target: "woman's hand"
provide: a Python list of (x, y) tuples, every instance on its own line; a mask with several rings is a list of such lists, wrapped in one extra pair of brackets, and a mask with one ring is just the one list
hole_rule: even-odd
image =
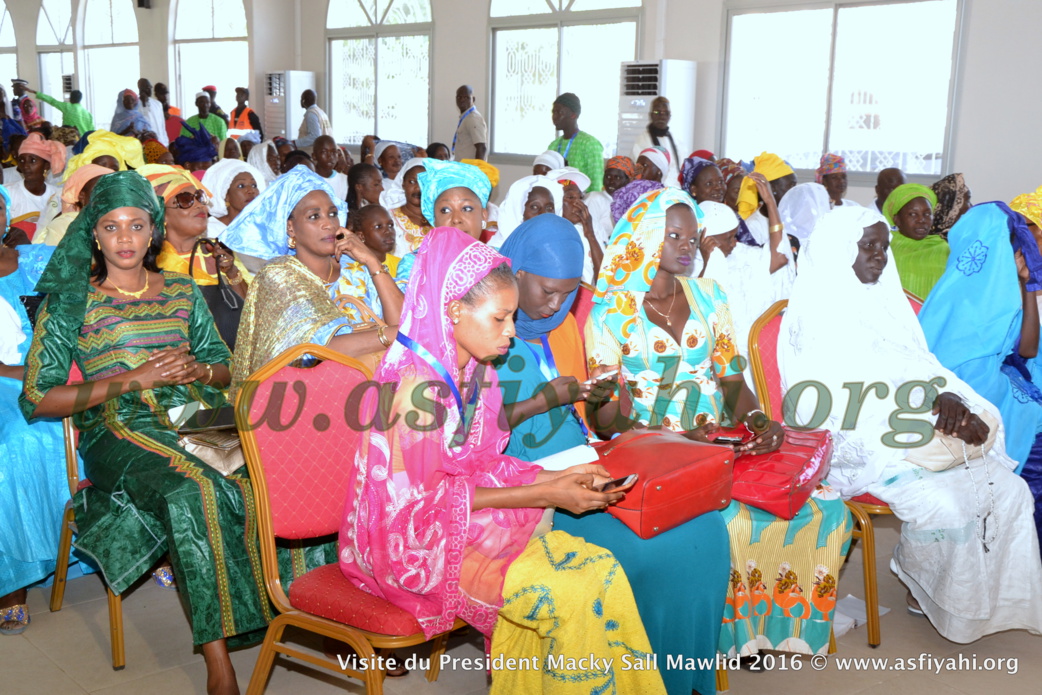
[(166, 348), (151, 353), (146, 362), (127, 373), (126, 378), (139, 385), (139, 390), (147, 390), (163, 386), (187, 384), (208, 376), (208, 371), (201, 366), (190, 353), (188, 344), (175, 348)]
[(1018, 277), (1022, 285), (1023, 285), (1030, 281), (1030, 271), (1027, 266), (1026, 261), (1021, 251), (1017, 250), (1014, 254), (1017, 269)]
[(595, 463), (588, 463), (574, 465), (555, 473), (551, 478), (555, 478), (567, 475), (579, 475), (592, 474), (594, 477), (593, 487), (597, 487), (611, 481), (613, 479), (608, 471), (601, 464)]
[(708, 263), (710, 255), (713, 250), (722, 250), (719, 239), (717, 236), (703, 235), (702, 239), (699, 246), (704, 263)]
[(776, 450), (781, 446), (785, 439), (785, 435), (784, 430), (779, 422), (768, 419), (768, 426), (765, 431), (756, 435), (751, 439), (739, 445), (735, 446), (736, 453), (745, 453), (753, 455), (759, 455), (769, 453)]
[(592, 217), (589, 212), (588, 208), (583, 200), (579, 199), (569, 203), (564, 211), (564, 217), (574, 224), (578, 224), (583, 225), (584, 229), (588, 226), (592, 226)]
[(342, 227), (338, 232), (334, 254), (335, 258), (339, 261), (342, 255), (346, 254), (353, 260), (363, 263), (367, 268), (371, 265), (380, 266), (373, 251), (364, 242), (358, 235)]
[(578, 401), (585, 400), (592, 391), (593, 385), (580, 382), (573, 376), (561, 376), (547, 382), (541, 391), (547, 404), (547, 411), (555, 407), (574, 403)]
[(980, 445), (985, 442), (990, 432), (988, 425), (980, 418), (972, 413), (962, 399), (952, 392), (947, 392), (939, 395), (934, 402), (932, 413), (938, 416), (935, 426), (935, 430), (960, 439), (971, 445)]
[(691, 430), (681, 433), (686, 438), (692, 441), (712, 443), (711, 435), (715, 433), (720, 427), (715, 423), (708, 423)]
[[(596, 406), (611, 400), (616, 388), (620, 386), (621, 370), (620, 365), (599, 365), (590, 372), (591, 389), (583, 400), (591, 406)], [(612, 375), (599, 379), (603, 375)]]
[(218, 269), (230, 278), (238, 277), (239, 272), (234, 263), (235, 253), (222, 243), (218, 241), (212, 241), (210, 244), (210, 252), (214, 259)]
[(591, 473), (575, 474), (565, 472), (552, 480), (538, 484), (544, 487), (544, 493), (549, 505), (577, 514), (581, 514), (593, 510), (602, 510), (624, 498), (625, 492), (618, 491), (604, 492), (599, 492), (592, 489), (596, 483), (598, 476)]

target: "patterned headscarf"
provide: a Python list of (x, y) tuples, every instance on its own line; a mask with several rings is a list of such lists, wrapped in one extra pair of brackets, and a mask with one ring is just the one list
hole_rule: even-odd
[(617, 224), (631, 206), (645, 193), (665, 187), (660, 182), (637, 179), (617, 190), (613, 195), (613, 200), (611, 204), (611, 212), (613, 224)]
[(62, 213), (70, 213), (78, 210), (77, 206), (80, 194), (84, 186), (90, 181), (97, 177), (114, 173), (111, 169), (93, 164), (85, 164), (77, 169), (66, 181), (61, 189)]
[(1032, 193), (1028, 193), (1020, 195), (1013, 199), (1010, 204), (1011, 209), (1025, 216), (1034, 224), (1039, 227), (1042, 227), (1042, 185)]
[(656, 166), (664, 179), (668, 176), (672, 158), (669, 152), (665, 148), (659, 147), (648, 147), (640, 152), (638, 158), (643, 157)]
[(48, 161), (52, 173), (60, 173), (66, 166), (66, 147), (60, 143), (52, 140), (47, 140), (38, 132), (30, 132), (19, 148), (19, 154), (33, 154)]
[[(754, 159), (754, 172), (763, 174), (768, 181), (773, 181), (795, 173), (790, 166), (776, 154), (764, 152)], [(738, 198), (738, 212), (742, 219), (747, 219), (759, 208), (760, 200), (755, 181), (747, 176), (742, 182)]]
[(424, 161), (425, 171), (419, 175), (418, 180), (421, 190), (421, 209), (424, 217), (434, 226), (434, 206), (437, 199), (443, 192), (456, 187), (468, 188), (477, 195), (483, 207), (487, 206), (492, 187), (488, 177), (476, 166), (459, 162), (444, 161), (428, 158)]
[(53, 127), (51, 140), (58, 142), (67, 147), (75, 145), (81, 136), (75, 127), (69, 126)]
[(934, 209), (933, 224), (930, 234), (939, 234), (946, 237), (948, 232), (960, 217), (962, 208), (970, 193), (969, 189), (966, 185), (962, 173), (955, 173), (947, 176), (934, 183), (931, 187), (937, 197), (937, 204)]
[(838, 155), (827, 153), (821, 157), (819, 166), (816, 171), (816, 183), (823, 183), (823, 176), (831, 174), (846, 173), (847, 169), (844, 158)]
[(915, 199), (921, 197), (926, 198), (932, 209), (937, 205), (937, 196), (931, 189), (920, 184), (913, 183), (900, 185), (891, 192), (884, 203), (882, 211), (891, 228), (896, 226), (895, 218), (902, 208)]
[(748, 172), (738, 163), (728, 158), (717, 159), (715, 163), (720, 170), (724, 180), (725, 186), (736, 176), (740, 175), (744, 177)]
[(619, 170), (626, 174), (629, 179), (633, 179), (636, 174), (636, 170), (634, 162), (629, 157), (623, 156), (616, 156), (607, 160), (605, 166), (605, 170), (614, 168)]
[(271, 183), (265, 191), (247, 205), (243, 210), (220, 235), (220, 240), (235, 252), (258, 257), (267, 260), (290, 253), (287, 232), (287, 223), (296, 205), (307, 195), (316, 190), (323, 190), (337, 207), (341, 226), (345, 224), (348, 210), (345, 201), (339, 200), (328, 182), (304, 165), (298, 165)]
[(715, 154), (708, 150), (701, 149), (693, 152), (689, 157), (696, 157), (700, 158), (705, 159), (711, 162), (716, 162)]
[(145, 177), (153, 187), (157, 196), (161, 196), (165, 203), (169, 203), (179, 193), (187, 189), (194, 190), (203, 189), (209, 197), (211, 192), (189, 172), (183, 168), (166, 165), (154, 164), (147, 164), (136, 171)]
[(142, 145), (146, 163), (151, 164), (156, 164), (163, 155), (169, 153), (168, 148), (155, 139), (147, 139)]
[[(500, 253), (509, 259), (515, 273), (521, 270), (552, 279), (566, 280), (581, 277), (586, 253), (577, 231), (572, 223), (557, 215), (543, 214), (527, 220), (517, 227), (500, 249)], [(517, 336), (526, 340), (537, 338), (550, 332), (562, 324), (571, 308), (578, 290), (578, 285), (563, 302), (556, 313), (547, 318), (533, 319), (519, 309), (515, 322)]]
[(703, 212), (687, 192), (668, 187), (642, 195), (617, 225), (604, 255), (594, 294), (594, 303), (608, 303), (608, 314), (621, 314), (627, 318), (619, 325), (620, 335), (616, 336), (622, 343), (628, 338), (637, 320), (644, 294), (649, 291), (657, 273), (665, 237), (666, 212), (674, 205), (686, 205), (694, 211), (700, 227), (704, 218)]
[(217, 156), (217, 151), (212, 142), (208, 132), (201, 123), (197, 129), (184, 122), (183, 127), (191, 133), (191, 137), (183, 136), (176, 138), (172, 144), (178, 154), (178, 160), (180, 164), (191, 162), (212, 162)]
[(714, 162), (708, 160), (697, 156), (692, 156), (683, 161), (681, 173), (681, 187), (686, 191), (690, 191), (693, 184), (699, 173), (707, 167), (711, 166), (715, 166)]
[(106, 130), (95, 130), (83, 136), (73, 151), (83, 147), (67, 164), (63, 180), (67, 180), (76, 169), (85, 164), (92, 163), (94, 159), (104, 156), (110, 156), (116, 159), (121, 171), (126, 170), (128, 166), (137, 169), (144, 165), (142, 142), (134, 138), (121, 136)]

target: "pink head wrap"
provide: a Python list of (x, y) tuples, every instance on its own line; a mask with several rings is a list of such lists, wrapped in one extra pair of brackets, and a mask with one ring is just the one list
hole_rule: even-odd
[(19, 154), (33, 154), (48, 161), (52, 172), (59, 173), (64, 170), (66, 161), (66, 147), (59, 142), (46, 140), (39, 132), (31, 132), (19, 148)]
[(847, 169), (844, 157), (837, 155), (828, 153), (822, 156), (819, 167), (816, 171), (816, 182), (820, 184), (824, 175), (840, 173), (846, 173)]
[(657, 167), (661, 173), (664, 181), (669, 174), (671, 158), (670, 153), (665, 149), (661, 147), (650, 147), (641, 151), (638, 157), (644, 157)]

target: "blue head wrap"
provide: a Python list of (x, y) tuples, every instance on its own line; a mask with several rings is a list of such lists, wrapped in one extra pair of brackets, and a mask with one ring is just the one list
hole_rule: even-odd
[[(500, 249), (500, 253), (511, 260), (511, 266), (515, 273), (520, 270), (552, 279), (572, 279), (581, 277), (585, 258), (584, 248), (574, 225), (557, 214), (542, 214), (525, 221), (515, 229)], [(556, 313), (547, 318), (532, 319), (522, 310), (518, 311), (515, 326), (517, 335), (523, 339), (532, 339), (548, 333), (562, 324), (573, 303), (578, 289), (578, 283)]]
[(421, 208), (423, 215), (432, 225), (436, 225), (434, 218), (434, 204), (438, 197), (447, 190), (458, 187), (468, 188), (478, 196), (482, 206), (487, 206), (492, 187), (488, 177), (477, 167), (459, 162), (443, 161), (428, 157), (424, 162), (425, 171), (419, 174), (418, 181), (421, 188)]
[(192, 137), (180, 136), (171, 143), (171, 147), (175, 149), (180, 163), (195, 162), (209, 162), (217, 157), (217, 151), (211, 140), (210, 135), (202, 124), (196, 130), (184, 121), (183, 127), (192, 133)]
[(243, 210), (220, 235), (220, 240), (234, 251), (268, 260), (289, 253), (287, 230), (287, 223), (295, 207), (308, 194), (317, 190), (325, 191), (337, 207), (341, 226), (345, 225), (347, 214), (347, 205), (337, 197), (329, 183), (304, 165), (298, 165), (290, 171), (274, 180), (265, 191), (247, 205)]
[(716, 166), (715, 163), (700, 157), (688, 157), (683, 163), (681, 173), (682, 190), (689, 191), (699, 173), (708, 166)]

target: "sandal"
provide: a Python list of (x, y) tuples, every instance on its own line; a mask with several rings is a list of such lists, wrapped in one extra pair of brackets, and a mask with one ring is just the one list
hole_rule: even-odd
[(0, 634), (12, 636), (20, 634), (26, 630), (31, 620), (27, 604), (16, 604), (5, 608), (0, 609), (0, 624), (5, 623), (15, 623), (16, 627), (0, 627)]
[(171, 569), (169, 566), (163, 566), (154, 571), (152, 575), (154, 583), (161, 588), (177, 591), (177, 585)]
[(919, 603), (909, 591), (906, 597), (907, 610), (911, 614), (919, 616), (926, 616)]

